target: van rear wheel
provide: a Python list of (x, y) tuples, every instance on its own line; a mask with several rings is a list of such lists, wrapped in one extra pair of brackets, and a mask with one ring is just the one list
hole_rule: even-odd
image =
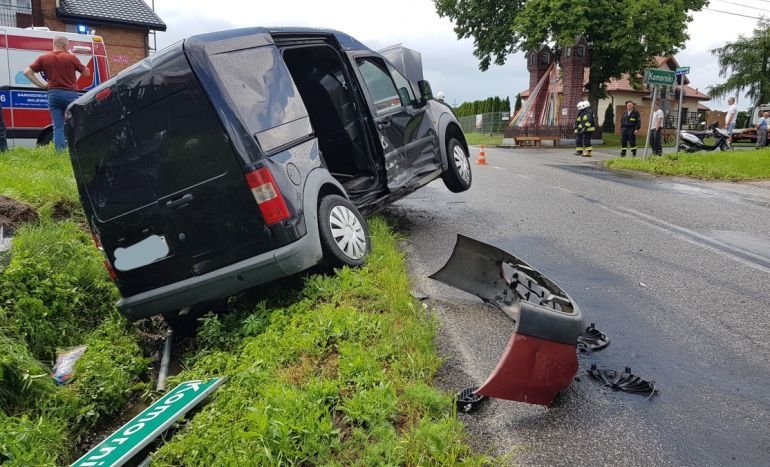
[(371, 249), (371, 241), (366, 221), (353, 204), (344, 197), (337, 195), (328, 195), (321, 200), (318, 211), (319, 232), (325, 263), (331, 267), (340, 267), (345, 266), (356, 267), (363, 264)]
[(451, 138), (447, 145), (448, 167), (442, 174), (442, 179), (449, 190), (456, 193), (465, 191), (469, 189), (472, 181), (472, 177), (469, 159), (464, 147), (456, 138)]

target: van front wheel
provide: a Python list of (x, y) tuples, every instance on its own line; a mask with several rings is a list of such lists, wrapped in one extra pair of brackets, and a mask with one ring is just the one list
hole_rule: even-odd
[(344, 197), (336, 195), (328, 195), (321, 200), (318, 213), (319, 231), (324, 258), (324, 262), (331, 267), (339, 267), (346, 266), (356, 267), (362, 265), (371, 249), (371, 241), (366, 221), (353, 204)]
[(472, 180), (471, 168), (469, 159), (464, 147), (456, 138), (451, 138), (447, 145), (448, 167), (442, 174), (442, 178), (445, 184), (450, 191), (457, 193), (465, 191), (470, 188)]

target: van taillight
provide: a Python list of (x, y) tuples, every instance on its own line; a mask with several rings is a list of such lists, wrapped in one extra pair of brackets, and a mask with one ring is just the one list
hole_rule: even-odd
[(257, 203), (264, 219), (267, 224), (271, 225), (289, 218), (289, 212), (284, 199), (271, 173), (268, 168), (264, 167), (246, 174), (246, 180)]
[(109, 275), (112, 280), (115, 281), (117, 277), (116, 271), (115, 270), (108, 259), (103, 247), (100, 239), (98, 235), (92, 233), (92, 237), (95, 244), (98, 249), (104, 254), (105, 258), (103, 261), (103, 264)]

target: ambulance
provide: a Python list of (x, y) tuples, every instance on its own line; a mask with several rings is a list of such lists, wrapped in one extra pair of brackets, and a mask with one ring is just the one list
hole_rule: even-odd
[[(52, 141), (52, 123), (47, 103), (47, 91), (36, 88), (24, 74), (25, 69), (41, 54), (52, 50), (54, 37), (63, 36), (68, 37), (70, 50), (91, 72), (90, 78), (79, 77), (77, 84), (80, 91), (84, 93), (110, 78), (109, 66), (104, 42), (101, 36), (51, 31), (46, 28), (29, 28), (25, 29), (6, 27), (0, 29), (0, 102), (7, 131), (8, 147), (46, 145)], [(38, 75), (41, 80), (45, 82), (47, 77)]]

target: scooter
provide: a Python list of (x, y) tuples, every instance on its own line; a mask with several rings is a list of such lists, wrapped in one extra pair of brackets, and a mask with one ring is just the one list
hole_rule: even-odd
[[(726, 130), (719, 128), (717, 122), (710, 126), (708, 131), (701, 131), (697, 132), (689, 131), (682, 131), (680, 135), (680, 142), (678, 150), (684, 152), (712, 151), (717, 150), (724, 151), (733, 149), (728, 141), (730, 135)], [(712, 145), (706, 144), (703, 141), (706, 136), (711, 136), (717, 140)]]

